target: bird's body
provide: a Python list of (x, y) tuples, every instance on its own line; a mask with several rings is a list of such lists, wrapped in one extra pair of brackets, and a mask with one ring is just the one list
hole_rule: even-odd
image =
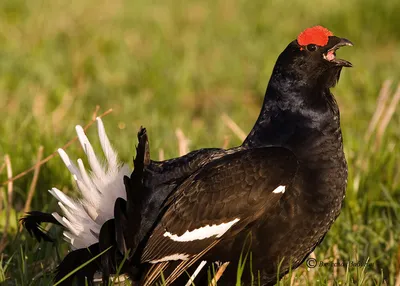
[[(185, 247), (197, 253), (215, 240), (216, 236), (176, 244), (175, 248), (171, 246), (175, 243), (166, 233), (177, 233), (178, 237), (187, 231), (191, 232), (206, 226), (232, 222), (235, 217), (241, 220), (231, 227), (221, 238), (219, 243), (206, 253), (203, 259), (210, 261), (229, 261), (238, 262), (248, 233), (251, 232), (252, 268), (255, 276), (259, 270), (262, 285), (276, 282), (278, 268), (282, 277), (290, 268), (295, 269), (321, 241), (340, 212), (347, 182), (347, 166), (343, 150), (339, 110), (335, 100), (329, 89), (337, 82), (342, 67), (333, 67), (329, 70), (320, 72), (319, 77), (312, 73), (304, 75), (315, 66), (299, 68), (290, 53), (298, 43), (291, 43), (278, 59), (269, 83), (260, 115), (254, 127), (239, 150), (250, 150), (255, 157), (234, 170), (230, 170), (233, 158), (242, 151), (227, 155), (206, 165), (196, 174), (184, 181), (173, 193), (179, 198), (173, 204), (164, 207), (165, 215), (159, 222), (146, 247), (143, 260), (163, 261), (163, 257), (171, 257), (178, 253), (187, 260), (193, 255), (185, 251)], [(276, 186), (264, 185), (256, 179), (258, 174), (272, 172), (278, 163), (258, 165), (259, 156), (266, 162), (279, 150), (291, 151), (296, 159), (286, 163), (286, 168), (296, 166), (296, 172), (289, 176), (284, 194), (275, 202), (275, 197), (270, 195)], [(250, 201), (247, 205), (247, 211), (237, 208), (251, 191), (239, 182), (247, 180), (263, 189), (257, 196), (263, 206), (261, 215)], [(217, 175), (218, 180), (211, 178), (206, 180), (209, 184), (196, 194), (197, 177), (203, 174), (209, 175), (211, 166), (219, 164), (226, 173)], [(233, 263), (228, 272), (224, 274), (222, 282), (234, 284), (236, 278), (237, 264)], [(242, 178), (236, 171), (248, 174), (252, 179)], [(261, 154), (274, 149), (272, 153), (264, 158)], [(248, 283), (251, 277), (249, 273), (242, 278)], [(182, 223), (186, 213), (192, 216)], [(180, 188), (186, 189), (179, 197)], [(287, 169), (284, 174), (291, 174)], [(237, 215), (229, 216), (232, 212)], [(219, 181), (222, 185), (219, 190)]]
[[(301, 128), (294, 132), (287, 143), (278, 144), (293, 151), (298, 161), (298, 168), (292, 182), (288, 187), (276, 207), (265, 214), (265, 218), (249, 228), (252, 234), (252, 244), (251, 249), (253, 253), (252, 264), (253, 271), (260, 271), (262, 284), (276, 282), (278, 268), (282, 277), (290, 268), (295, 269), (320, 242), (339, 214), (341, 209), (344, 197), (347, 179), (347, 168), (342, 147), (340, 130), (334, 127), (338, 122), (329, 125), (325, 130), (313, 131)], [(235, 261), (234, 257), (240, 256), (246, 232), (242, 232), (239, 236), (232, 237), (230, 247), (226, 247), (223, 241), (215, 247), (217, 252), (220, 245), (223, 250), (215, 254), (222, 259), (223, 252), (229, 255), (223, 261)], [(293, 146), (289, 141), (295, 141), (297, 146), (303, 140), (302, 148)], [(236, 273), (231, 273), (230, 283), (236, 280)], [(227, 270), (235, 272), (235, 266)], [(268, 142), (272, 145), (276, 145), (276, 142)], [(230, 275), (225, 275), (221, 278), (228, 278)], [(245, 275), (244, 279), (250, 277)]]
[[(193, 152), (183, 157), (162, 162), (151, 161), (148, 152), (147, 137), (139, 137), (138, 155), (135, 161), (135, 169), (130, 177), (124, 179), (127, 194), (116, 200), (112, 222), (106, 223), (99, 235), (100, 251), (108, 246), (113, 246), (118, 255), (129, 253), (127, 268), (137, 269), (132, 278), (142, 279), (152, 271), (142, 265), (184, 260), (201, 259), (209, 262), (222, 261), (231, 263), (221, 279), (221, 285), (235, 285), (236, 273), (243, 247), (251, 236), (250, 249), (252, 253), (251, 266), (245, 270), (242, 279), (245, 285), (250, 285), (253, 278), (258, 276), (262, 285), (271, 285), (291, 269), (296, 268), (321, 241), (339, 214), (342, 206), (347, 180), (347, 167), (343, 149), (339, 109), (330, 89), (336, 84), (343, 66), (352, 66), (348, 62), (335, 58), (335, 52), (339, 47), (352, 44), (347, 40), (335, 37), (326, 29), (318, 26), (305, 30), (295, 41), (291, 42), (278, 58), (268, 85), (262, 109), (255, 125), (241, 146), (227, 150), (221, 149), (204, 149)], [(107, 255), (101, 267), (110, 273), (112, 257)], [(207, 282), (207, 274), (197, 276), (197, 286)]]

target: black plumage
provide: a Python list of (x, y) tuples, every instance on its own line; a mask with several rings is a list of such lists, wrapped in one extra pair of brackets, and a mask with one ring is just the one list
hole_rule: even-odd
[[(93, 259), (96, 255), (100, 253), (98, 244), (94, 244), (88, 248), (78, 249), (69, 253), (65, 256), (63, 260), (56, 269), (55, 274), (54, 281), (58, 282), (62, 280), (58, 285), (65, 286), (73, 285), (73, 281), (76, 281), (77, 285), (94, 285), (93, 280), (94, 275), (97, 270), (100, 269), (100, 258), (99, 258), (84, 266), (84, 264)], [(81, 266), (83, 267), (78, 270), (76, 269)], [(73, 276), (69, 274), (74, 273)]]
[[(222, 285), (234, 285), (236, 278), (237, 265), (246, 237), (250, 231), (252, 235), (252, 270), (260, 272), (262, 285), (273, 284), (276, 280), (279, 265), (279, 277), (298, 266), (321, 241), (340, 212), (347, 182), (347, 167), (343, 151), (338, 105), (329, 89), (337, 83), (342, 66), (352, 66), (347, 61), (334, 59), (329, 61), (324, 58), (325, 53), (335, 50), (342, 46), (351, 44), (348, 40), (330, 36), (326, 46), (310, 51), (300, 46), (296, 40), (291, 43), (279, 57), (270, 80), (260, 115), (254, 127), (236, 154), (224, 156), (220, 159), (210, 163), (199, 170), (199, 174), (203, 174), (206, 181), (201, 189), (196, 187), (198, 183), (197, 173), (187, 179), (173, 191), (172, 199), (166, 204), (142, 256), (143, 261), (160, 260), (175, 253), (189, 254), (189, 258), (217, 238), (213, 237), (184, 243), (173, 241), (166, 233), (182, 234), (209, 225), (230, 221), (227, 214), (234, 213), (238, 216), (246, 216), (246, 212), (235, 207), (242, 202), (241, 196), (249, 190), (237, 183), (234, 188), (232, 184), (239, 176), (233, 171), (218, 175), (218, 183), (210, 177), (212, 164), (219, 164), (229, 170), (229, 166), (233, 163), (232, 156), (248, 151), (261, 156), (261, 146), (266, 146), (266, 150), (277, 148), (293, 152), (299, 168), (290, 178), (291, 182), (277, 204), (271, 204), (261, 216), (246, 224), (237, 224), (221, 237), (221, 241), (202, 258), (211, 261), (228, 261), (232, 264), (222, 278)], [(247, 162), (243, 169), (254, 176), (259, 172), (273, 172), (273, 165), (259, 167), (256, 160)], [(273, 196), (264, 197), (260, 195), (259, 199), (267, 206)], [(247, 286), (252, 275), (243, 275), (243, 280)], [(230, 200), (230, 204), (220, 205), (226, 200)], [(264, 188), (265, 192), (272, 192), (271, 188)], [(249, 205), (249, 213), (257, 209), (252, 209)], [(227, 188), (219, 187), (219, 183)], [(225, 213), (225, 220), (221, 219)]]
[[(227, 150), (221, 149), (201, 149), (175, 159), (159, 162), (150, 160), (147, 137), (144, 130), (139, 132), (139, 141), (134, 173), (124, 179), (128, 200), (118, 199), (114, 209), (115, 217), (108, 231), (99, 237), (100, 245), (114, 246), (115, 255), (104, 258), (100, 270), (106, 271), (106, 276), (113, 271), (113, 265), (129, 251), (130, 256), (126, 264), (125, 271), (130, 273), (132, 279), (139, 280), (149, 273), (146, 263), (166, 260), (169, 256), (179, 254), (188, 260), (214, 242), (219, 242), (201, 258), (210, 262), (219, 261), (231, 261), (230, 265), (222, 278), (222, 285), (235, 285), (237, 265), (246, 238), (251, 234), (252, 268), (255, 273), (259, 271), (262, 285), (269, 285), (276, 282), (279, 264), (279, 278), (298, 266), (321, 241), (340, 212), (347, 182), (347, 167), (343, 151), (339, 110), (335, 100), (329, 89), (337, 83), (343, 66), (352, 66), (349, 62), (335, 58), (334, 53), (339, 47), (352, 44), (347, 40), (336, 37), (325, 31), (326, 44), (312, 44), (312, 34), (323, 30), (310, 27), (310, 37), (299, 38), (290, 43), (278, 58), (269, 83), (260, 115), (252, 130), (241, 146)], [(218, 226), (232, 223), (221, 235), (217, 232), (188, 239), (185, 233), (200, 234), (198, 230), (208, 226)], [(244, 285), (249, 285), (251, 277), (248, 268), (243, 278)], [(308, 45), (299, 45), (305, 38), (311, 41)], [(205, 276), (199, 275), (197, 282), (201, 284)], [(108, 234), (115, 231), (115, 239)]]
[(49, 213), (46, 213), (38, 211), (31, 211), (27, 213), (26, 214), (26, 215), (20, 219), (20, 222), (23, 226), (28, 232), (31, 236), (34, 235), (36, 239), (40, 242), (42, 240), (49, 242), (53, 242), (53, 240), (45, 231), (41, 226), (41, 223), (50, 223), (58, 225), (62, 225)]
[(194, 256), (218, 238), (216, 234), (204, 239), (194, 239), (187, 241), (175, 241), (171, 239), (165, 239), (164, 233), (167, 231), (181, 237), (187, 231), (191, 231), (207, 225), (220, 225), (234, 220), (238, 220), (225, 236), (234, 236), (248, 226), (252, 224), (276, 206), (284, 192), (272, 193), (278, 186), (289, 187), (296, 172), (298, 163), (293, 153), (286, 149), (277, 147), (269, 148), (255, 148), (234, 153), (213, 161), (191, 176), (177, 188), (165, 204), (166, 210), (146, 245), (142, 258), (143, 262), (161, 259), (165, 256), (181, 253), (189, 256)]

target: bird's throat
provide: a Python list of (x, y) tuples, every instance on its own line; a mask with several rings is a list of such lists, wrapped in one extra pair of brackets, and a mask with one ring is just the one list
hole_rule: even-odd
[(343, 154), (342, 139), (340, 127), (340, 116), (336, 102), (329, 90), (322, 91), (324, 94), (319, 95), (319, 101), (299, 102), (293, 95), (286, 98), (281, 95), (276, 93), (269, 89), (266, 96), (261, 112), (253, 128), (246, 139), (243, 144), (246, 147), (275, 146), (281, 146), (290, 149), (303, 162), (309, 161), (316, 165), (322, 164), (326, 167), (327, 163), (333, 167), (338, 164), (342, 164), (343, 158), (338, 158), (337, 163), (334, 159), (338, 153)]

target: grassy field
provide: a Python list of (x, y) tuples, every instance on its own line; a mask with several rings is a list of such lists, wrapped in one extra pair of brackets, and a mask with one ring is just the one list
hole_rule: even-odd
[[(153, 159), (158, 157), (161, 149), (167, 158), (179, 155), (176, 129), (180, 128), (190, 141), (189, 149), (239, 145), (241, 141), (224, 122), (221, 115), (225, 113), (247, 134), (257, 118), (267, 83), (278, 54), (306, 27), (318, 24), (326, 26), (337, 35), (351, 40), (356, 46), (339, 50), (339, 56), (353, 62), (354, 68), (344, 70), (338, 86), (333, 90), (341, 109), (345, 150), (349, 166), (349, 178), (345, 206), (341, 215), (315, 253), (317, 262), (353, 262), (361, 265), (335, 266), (327, 265), (309, 269), (301, 267), (282, 281), (283, 285), (394, 285), (399, 274), (400, 212), (400, 116), (391, 98), (400, 82), (400, 2), (391, 0), (313, 1), (210, 0), (194, 1), (52, 0), (1, 0), (0, 9), (0, 182), (7, 181), (7, 169), (2, 161), (8, 155), (14, 176), (35, 164), (42, 145), (44, 158), (73, 138), (75, 124), (88, 124), (97, 105), (101, 107), (99, 114), (110, 108), (114, 111), (103, 119), (112, 142), (124, 161), (130, 162), (133, 156), (137, 130), (141, 124), (148, 128)], [(36, 242), (24, 232), (19, 232), (18, 220), (23, 214), (30, 188), (35, 191), (30, 208), (35, 210), (50, 211), (58, 210), (55, 199), (46, 191), (54, 186), (70, 193), (74, 192), (71, 178), (58, 156), (40, 167), (37, 184), (32, 172), (13, 182), (11, 191), (6, 184), (0, 185), (0, 236), (4, 237), (0, 247), (0, 277), (0, 285), (50, 285), (52, 271), (68, 250), (60, 232), (51, 227), (50, 233), (59, 239), (55, 245)], [(377, 102), (381, 86), (389, 79), (388, 88), (386, 106), (382, 108)], [(83, 157), (83, 152), (75, 142), (67, 149), (72, 158)], [(382, 114), (374, 129), (367, 131), (374, 114)], [(89, 138), (96, 138), (96, 128), (88, 128)]]

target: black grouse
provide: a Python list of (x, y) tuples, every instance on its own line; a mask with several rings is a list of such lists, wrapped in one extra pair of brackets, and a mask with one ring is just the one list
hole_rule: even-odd
[[(254, 276), (259, 274), (262, 285), (275, 284), (279, 265), (279, 278), (298, 266), (321, 241), (340, 212), (347, 182), (347, 167), (343, 151), (338, 106), (330, 90), (338, 81), (342, 67), (351, 67), (350, 62), (336, 58), (335, 52), (339, 47), (352, 45), (350, 41), (336, 37), (321, 25), (304, 30), (280, 55), (273, 70), (259, 118), (242, 146), (228, 150), (216, 149), (205, 149), (193, 152), (184, 157), (163, 162), (150, 161), (147, 149), (142, 158), (143, 164), (133, 172), (130, 178), (125, 177), (126, 194), (116, 194), (115, 215), (101, 217), (103, 211), (94, 200), (85, 197), (84, 189), (93, 186), (102, 194), (102, 189), (110, 188), (97, 182), (95, 177), (89, 178), (80, 162), (76, 168), (62, 151), (64, 161), (74, 175), (86, 201), (84, 205), (72, 201), (60, 192), (53, 189), (53, 194), (60, 200), (66, 219), (55, 215), (58, 222), (68, 229), (67, 236), (73, 243), (80, 239), (82, 231), (94, 235), (84, 248), (103, 240), (116, 247), (121, 255), (130, 249), (132, 255), (129, 263), (131, 267), (169, 261), (198, 259), (200, 254), (207, 250), (201, 259), (207, 261), (231, 261), (230, 265), (221, 280), (222, 285), (234, 285), (236, 278), (237, 264), (247, 237), (251, 234), (252, 268)], [(81, 134), (81, 142), (88, 156), (94, 174), (121, 175), (119, 171), (106, 172), (100, 169), (93, 158), (94, 154), (85, 136)], [(108, 139), (98, 132), (108, 161), (113, 166), (116, 156), (111, 156)], [(111, 228), (117, 233), (101, 235), (101, 226), (109, 219), (113, 220)], [(250, 271), (246, 270), (242, 278), (246, 286), (250, 284)], [(74, 208), (87, 214), (73, 217)], [(116, 189), (121, 187), (117, 181), (111, 180), (110, 184)], [(82, 227), (88, 222), (88, 232)], [(136, 192), (135, 188), (140, 188), (143, 192)], [(131, 228), (129, 223), (137, 225)], [(140, 222), (131, 221), (138, 218)]]

